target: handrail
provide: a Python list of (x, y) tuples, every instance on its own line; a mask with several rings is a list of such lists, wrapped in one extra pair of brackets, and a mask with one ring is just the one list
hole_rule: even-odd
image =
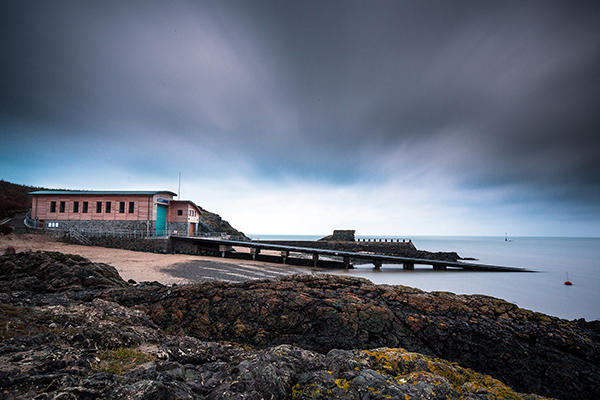
[(73, 229), (72, 228), (69, 232), (70, 236), (75, 238), (78, 241), (83, 244), (92, 246), (92, 242), (87, 238), (83, 235), (77, 231)]
[(223, 232), (194, 232), (194, 235), (181, 234), (173, 232), (170, 236), (185, 237), (194, 237), (212, 239), (226, 240), (237, 241), (241, 241), (246, 242), (251, 240), (244, 236), (235, 235), (231, 235)]
[(35, 223), (30, 217), (31, 217), (31, 211), (29, 211), (26, 215), (24, 222), (25, 226), (29, 228), (36, 228)]

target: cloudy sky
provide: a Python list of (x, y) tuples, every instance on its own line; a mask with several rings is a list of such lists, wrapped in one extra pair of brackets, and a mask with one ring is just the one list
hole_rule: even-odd
[(181, 196), (217, 213), (247, 234), (327, 234), (336, 229), (355, 229), (358, 235), (435, 235), (600, 236), (600, 5), (599, 1), (193, 1), (4, 1), (0, 5), (0, 178), (17, 183), (54, 188), (106, 190), (178, 190), (178, 177), (181, 172)]

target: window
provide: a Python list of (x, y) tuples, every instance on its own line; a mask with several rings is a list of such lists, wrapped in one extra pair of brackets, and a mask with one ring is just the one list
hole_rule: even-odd
[(59, 209), (60, 213), (64, 213), (65, 211), (65, 201), (61, 201), (60, 204)]
[(73, 204), (73, 211), (74, 213), (78, 213), (79, 211), (79, 202), (77, 201), (76, 200)]
[(55, 213), (56, 211), (56, 201), (51, 201), (50, 206), (50, 211), (51, 213)]
[(133, 213), (134, 211), (134, 202), (129, 202), (129, 213)]
[(111, 213), (111, 202), (109, 201), (110, 202), (106, 202), (105, 212), (107, 213)]
[(88, 202), (86, 201), (83, 202), (82, 212), (84, 213), (88, 213)]
[(125, 213), (125, 202), (123, 201), (122, 200), (119, 204), (119, 213)]
[(97, 201), (96, 208), (96, 213), (101, 213), (102, 211), (102, 203), (101, 201)]
[(183, 210), (176, 210), (178, 211), (178, 215), (180, 216), (183, 215)]

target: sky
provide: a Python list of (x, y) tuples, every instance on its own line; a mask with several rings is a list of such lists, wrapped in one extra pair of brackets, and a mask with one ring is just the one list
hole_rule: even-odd
[(170, 190), (221, 216), (246, 234), (329, 234), (335, 229), (355, 229), (357, 235), (409, 237), (413, 235), (558, 236), (600, 237), (600, 1), (259, 1), (5, 1), (0, 2), (0, 179), (39, 187), (87, 190)]

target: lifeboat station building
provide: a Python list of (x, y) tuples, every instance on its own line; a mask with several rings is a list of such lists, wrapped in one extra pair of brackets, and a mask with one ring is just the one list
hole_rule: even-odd
[(176, 193), (169, 191), (63, 191), (43, 190), (28, 193), (32, 196), (31, 218), (37, 227), (69, 230), (73, 229), (83, 232), (100, 232), (133, 231), (150, 236), (162, 236), (174, 234), (188, 236), (192, 236), (198, 229), (199, 217), (201, 213), (200, 208), (191, 201), (183, 200), (174, 200)]

